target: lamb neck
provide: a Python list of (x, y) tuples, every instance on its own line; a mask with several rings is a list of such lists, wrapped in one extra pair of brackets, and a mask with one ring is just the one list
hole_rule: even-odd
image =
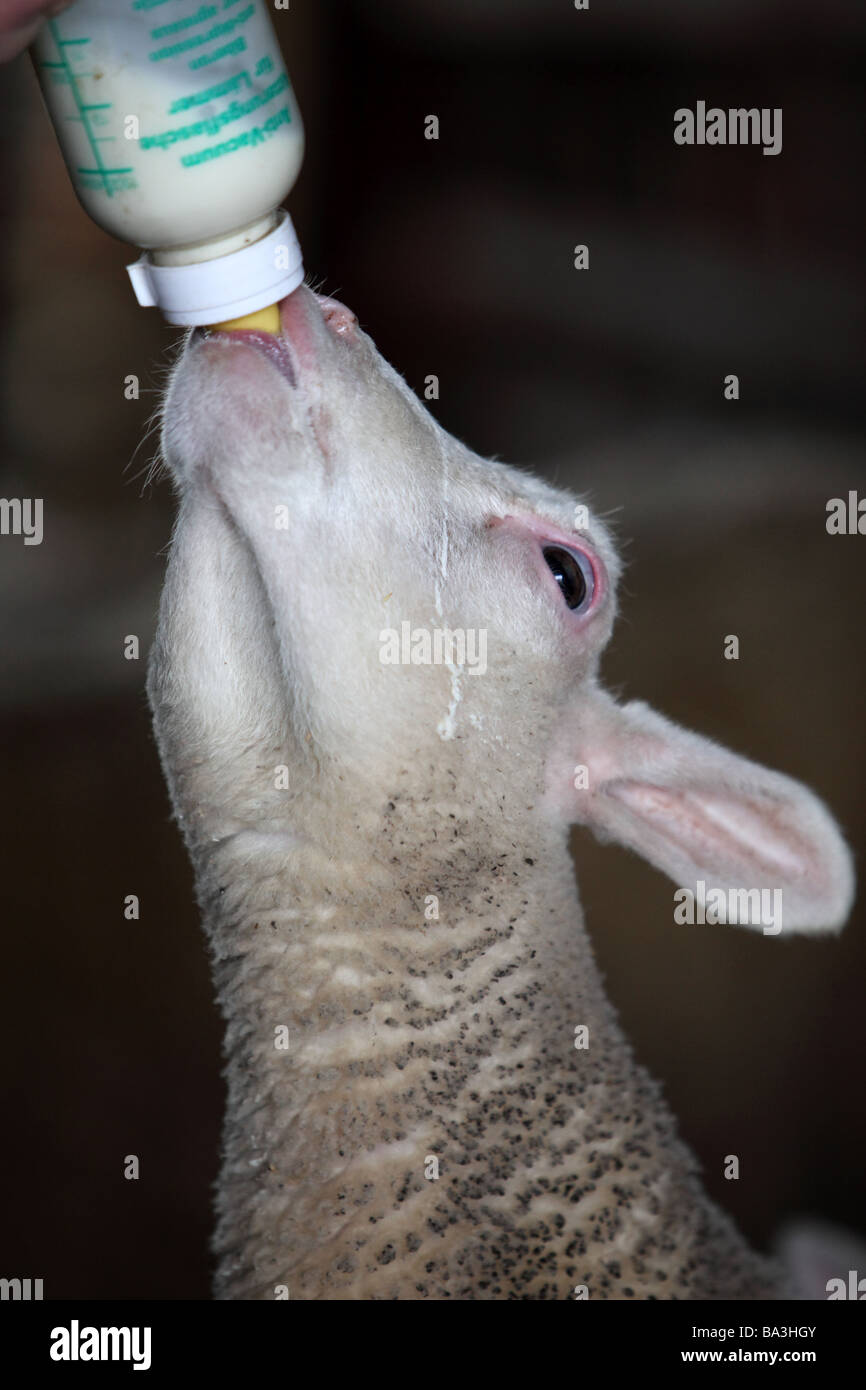
[(460, 855), (368, 855), (341, 862), (275, 835), (245, 832), (224, 842), (199, 864), (198, 881), (220, 1006), (225, 1016), (228, 1094), (215, 1242), (218, 1298), (490, 1299), (775, 1297), (775, 1270), (749, 1251), (730, 1221), (701, 1193), (695, 1159), (681, 1143), (658, 1086), (636, 1063), (606, 997), (583, 924), (566, 843), (505, 843), (496, 853), (459, 836)]

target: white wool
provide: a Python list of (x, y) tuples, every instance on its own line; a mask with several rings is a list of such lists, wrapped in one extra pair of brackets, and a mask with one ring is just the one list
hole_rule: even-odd
[[(175, 370), (165, 407), (164, 452), (181, 499), (148, 686), (170, 793), (193, 860), (226, 1033), (228, 1100), (216, 1239), (219, 1297), (269, 1297), (286, 1285), (292, 1298), (567, 1298), (580, 1285), (596, 1298), (782, 1297), (786, 1288), (776, 1267), (750, 1251), (730, 1222), (705, 1196), (658, 1087), (637, 1064), (605, 995), (583, 924), (566, 839), (576, 821), (643, 854), (683, 888), (782, 889), (785, 931), (838, 929), (854, 892), (850, 856), (828, 811), (806, 788), (678, 727), (638, 702), (620, 707), (597, 683), (598, 660), (612, 630), (619, 563), (610, 533), (591, 512), (588, 529), (573, 531), (576, 499), (525, 473), (479, 458), (443, 431), (359, 330), (335, 329), (313, 295), (302, 290), (291, 299), (294, 387), (251, 347), (224, 337), (190, 343)], [(382, 662), (379, 634), (402, 625), (486, 632), (486, 670), (472, 674), (454, 662)], [(594, 556), (598, 596), (584, 616), (569, 610), (541, 551), (550, 544)], [(576, 1027), (588, 1029), (588, 1048), (575, 1047)]]

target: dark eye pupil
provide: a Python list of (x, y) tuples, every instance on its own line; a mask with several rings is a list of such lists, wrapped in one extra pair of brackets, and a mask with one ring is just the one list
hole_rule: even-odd
[(544, 557), (563, 594), (567, 606), (571, 609), (579, 607), (586, 597), (587, 589), (585, 578), (579, 565), (572, 555), (559, 547), (546, 547), (543, 551)]

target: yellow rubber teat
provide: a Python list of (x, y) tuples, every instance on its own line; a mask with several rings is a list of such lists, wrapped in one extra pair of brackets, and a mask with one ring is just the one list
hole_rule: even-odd
[(281, 327), (279, 307), (276, 303), (253, 313), (211, 325), (213, 329), (220, 331), (229, 331), (245, 329), (256, 329), (274, 334), (279, 334)]

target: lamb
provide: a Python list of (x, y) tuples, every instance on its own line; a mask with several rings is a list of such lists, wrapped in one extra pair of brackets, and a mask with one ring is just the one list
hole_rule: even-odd
[[(729, 1218), (708, 1199), (657, 1085), (637, 1063), (604, 991), (581, 915), (567, 839), (571, 823), (635, 849), (686, 891), (781, 890), (784, 932), (838, 930), (854, 895), (850, 855), (828, 811), (808, 789), (676, 726), (642, 703), (618, 704), (598, 683), (599, 659), (613, 626), (619, 561), (609, 529), (575, 498), (526, 473), (478, 458), (437, 424), (341, 304), (302, 287), (281, 304), (282, 335), (192, 333), (174, 370), (164, 407), (163, 450), (180, 502), (147, 684), (157, 740), (178, 822), (191, 855), (225, 1030), (227, 1101), (215, 1240), (218, 1299), (780, 1298), (790, 1292), (783, 1269), (750, 1249)], [(484, 634), (485, 667), (462, 660), (453, 634)]]

